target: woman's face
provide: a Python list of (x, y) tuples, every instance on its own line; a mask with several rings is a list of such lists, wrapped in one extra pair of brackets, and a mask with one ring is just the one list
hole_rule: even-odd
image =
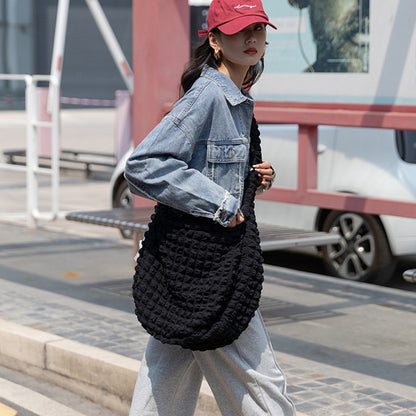
[(214, 49), (220, 49), (222, 54), (222, 61), (225, 65), (228, 62), (232, 64), (247, 67), (257, 64), (264, 52), (266, 40), (266, 25), (263, 23), (255, 23), (247, 27), (234, 35), (228, 35), (221, 33), (215, 36), (215, 40), (210, 37), (211, 45)]

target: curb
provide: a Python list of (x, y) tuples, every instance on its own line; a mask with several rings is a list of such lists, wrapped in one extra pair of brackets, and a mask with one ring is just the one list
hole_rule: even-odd
[[(48, 333), (0, 319), (0, 365), (16, 370), (52, 383), (110, 409), (120, 416), (128, 415), (138, 371), (140, 365), (140, 361)], [(205, 379), (202, 384), (195, 416), (221, 416), (213, 395)], [(299, 412), (297, 416), (308, 416)]]
[(61, 337), (0, 319), (0, 364), (10, 368), (50, 382), (110, 409), (120, 415), (127, 415), (140, 363), (139, 361)]
[[(120, 416), (128, 415), (130, 405), (138, 372), (140, 361), (51, 334), (0, 319), (0, 365), (46, 380), (110, 409)], [(220, 416), (215, 400), (207, 384), (203, 383), (195, 416)]]

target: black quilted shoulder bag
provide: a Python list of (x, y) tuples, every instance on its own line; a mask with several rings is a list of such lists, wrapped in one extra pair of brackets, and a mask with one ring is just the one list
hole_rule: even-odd
[[(245, 218), (243, 223), (233, 228), (226, 228), (206, 218), (196, 217), (161, 204), (157, 204), (143, 242), (134, 277), (133, 294), (137, 318), (148, 333), (164, 343), (180, 345), (185, 348), (196, 350), (206, 350), (219, 348), (232, 343), (245, 330), (258, 307), (262, 288), (263, 278), (262, 255), (254, 210), (254, 199), (258, 184), (258, 174), (252, 170), (246, 179), (243, 199), (241, 209)], [(260, 138), (257, 124), (253, 118), (251, 130), (250, 166), (261, 162)]]

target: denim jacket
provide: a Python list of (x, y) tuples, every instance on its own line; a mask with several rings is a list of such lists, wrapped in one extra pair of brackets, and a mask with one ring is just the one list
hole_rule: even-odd
[(254, 105), (253, 99), (245, 90), (239, 90), (229, 77), (212, 68), (206, 66), (190, 90), (178, 101), (174, 107), (137, 147), (126, 162), (125, 175), (130, 189), (133, 193), (173, 207), (193, 215), (210, 218), (224, 226), (228, 225), (240, 206), (244, 187), (244, 181), (248, 171), (249, 137)]

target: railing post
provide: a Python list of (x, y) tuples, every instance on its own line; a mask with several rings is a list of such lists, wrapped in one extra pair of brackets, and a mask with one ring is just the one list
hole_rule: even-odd
[[(53, 49), (51, 68), (51, 76), (56, 78), (59, 86), (61, 80), (63, 65), (64, 52), (66, 37), (66, 33), (70, 1), (71, 0), (59, 0), (58, 3), (55, 31)], [(55, 99), (54, 95), (54, 89), (50, 83), (47, 111), (52, 113), (53, 100)]]
[(52, 176), (51, 180), (52, 204), (51, 210), (53, 219), (57, 218), (59, 214), (59, 196), (60, 174), (60, 129), (59, 125), (60, 121), (59, 115), (60, 107), (59, 96), (60, 98), (60, 82), (56, 77), (52, 76), (50, 80), (50, 83), (52, 87), (53, 94), (51, 102), (51, 127), (52, 149), (51, 162)]
[(36, 96), (35, 85), (31, 76), (26, 76), (26, 103), (27, 123), (26, 128), (27, 132), (26, 153), (26, 179), (27, 201), (27, 224), (29, 228), (35, 228), (37, 224), (35, 213), (38, 209), (37, 196), (37, 190), (38, 188), (36, 171), (37, 165), (37, 143), (35, 131), (36, 128), (34, 123), (36, 112), (36, 103), (35, 105)]
[(301, 194), (306, 192), (310, 189), (317, 189), (317, 156), (318, 134), (318, 127), (313, 125), (305, 125), (299, 124), (298, 141), (298, 190)]

